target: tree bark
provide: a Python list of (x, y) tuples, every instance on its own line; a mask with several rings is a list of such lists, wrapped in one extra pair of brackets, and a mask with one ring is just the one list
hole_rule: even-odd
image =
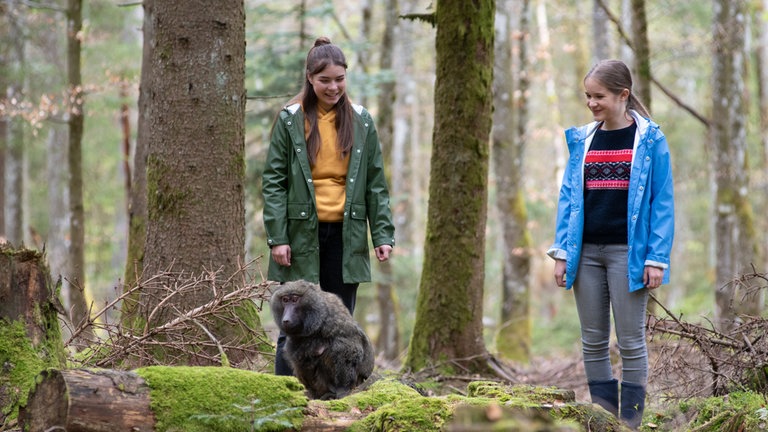
[[(84, 129), (84, 102), (85, 94), (82, 87), (81, 60), (82, 16), (82, 0), (67, 0), (67, 63), (68, 97), (69, 137), (68, 152), (70, 223), (70, 269), (72, 273), (65, 276), (69, 281), (68, 297), (71, 323), (77, 328), (89, 319), (89, 309), (86, 295), (84, 250), (85, 242), (85, 216), (83, 196), (82, 142)], [(81, 339), (85, 344), (94, 338), (91, 329), (86, 329), (81, 335)]]
[[(245, 47), (244, 8), (242, 0), (201, 4), (159, 0), (154, 2), (153, 22), (154, 46), (150, 47), (149, 93), (147, 127), (149, 134), (147, 145), (147, 203), (148, 219), (146, 243), (144, 249), (144, 273), (149, 276), (173, 267), (177, 271), (194, 274), (221, 269), (224, 275), (232, 275), (244, 260), (244, 108), (245, 104), (244, 73)], [(201, 305), (211, 298), (210, 293), (202, 292), (195, 298), (177, 299), (183, 305)], [(145, 299), (149, 302), (156, 301), (149, 292)]]
[[(757, 189), (762, 192), (757, 194), (756, 214), (761, 214), (765, 215), (768, 211), (768, 20), (761, 19), (768, 10), (768, 0), (761, 0), (754, 17), (757, 44), (755, 52), (756, 76), (756, 82), (758, 90), (759, 124), (759, 134), (761, 138), (760, 167), (758, 176)], [(768, 245), (768, 219), (760, 218), (756, 221), (759, 226), (757, 228), (761, 235), (760, 245)], [(768, 268), (768, 250), (762, 250), (762, 268)]]
[(749, 179), (746, 158), (747, 151), (745, 89), (745, 42), (746, 2), (742, 0), (716, 0), (713, 27), (713, 75), (712, 79), (713, 115), (711, 123), (711, 163), (714, 180), (714, 222), (716, 261), (716, 324), (720, 330), (728, 330), (739, 313), (745, 313), (755, 316), (759, 315), (763, 306), (747, 293), (763, 291), (733, 281), (740, 276), (752, 272), (751, 266), (757, 254), (756, 237), (752, 208), (749, 198)]
[(56, 311), (63, 312), (51, 283), (50, 276), (41, 253), (29, 250), (14, 250), (7, 246), (0, 244), (0, 299), (4, 299), (0, 304), (0, 358), (4, 362), (3, 371), (0, 375), (0, 424), (4, 423), (6, 415), (13, 417), (18, 407), (26, 398), (28, 391), (34, 384), (34, 377), (39, 371), (49, 367), (61, 367), (65, 362), (65, 355)]
[[(126, 265), (124, 276), (124, 290), (130, 290), (138, 281), (143, 270), (144, 248), (146, 242), (147, 214), (147, 179), (146, 175), (147, 159), (147, 152), (149, 137), (148, 122), (152, 115), (150, 100), (151, 96), (150, 91), (153, 87), (151, 81), (153, 77), (151, 60), (152, 46), (154, 39), (154, 0), (143, 0), (144, 18), (142, 30), (143, 40), (142, 62), (138, 104), (137, 136), (130, 193), (128, 197), (128, 241)], [(123, 324), (130, 328), (134, 327), (137, 311), (135, 307), (138, 303), (138, 292), (131, 300), (122, 302)]]
[(146, 432), (154, 430), (155, 420), (150, 408), (149, 388), (142, 378), (130, 371), (92, 370), (78, 370), (48, 370), (42, 372), (26, 406), (20, 410), (19, 421), (21, 426), (30, 432), (57, 430), (76, 432)]
[[(180, 2), (165, 0), (147, 2), (149, 13), (144, 19), (152, 37), (142, 75), (141, 129), (146, 135), (146, 191), (146, 232), (141, 273), (145, 281), (161, 274), (168, 275), (161, 283), (142, 287), (134, 315), (145, 321), (133, 325), (150, 327), (159, 325), (209, 302), (216, 297), (216, 290), (232, 291), (239, 282), (228, 279), (245, 267), (245, 220), (244, 197), (245, 182), (244, 117), (246, 97), (244, 85), (245, 65), (245, 16), (243, 0), (210, 3)], [(255, 304), (243, 304), (242, 310), (237, 311), (239, 322), (235, 325), (223, 318), (211, 325), (209, 337), (222, 343), (252, 341), (252, 346), (261, 346), (262, 331)], [(216, 277), (216, 289), (204, 283), (164, 302), (170, 288), (183, 277), (212, 274)], [(185, 357), (162, 360), (169, 353), (158, 350), (157, 357), (161, 364), (206, 364), (208, 360)], [(227, 354), (233, 365), (248, 361), (249, 353), (239, 351)]]
[[(528, 362), (530, 358), (532, 328), (531, 324), (529, 279), (531, 263), (531, 237), (527, 227), (527, 215), (524, 186), (524, 156), (527, 138), (528, 108), (527, 94), (529, 90), (527, 48), (529, 33), (529, 0), (518, 0), (513, 9), (507, 1), (499, 0), (497, 4), (497, 16), (495, 48), (494, 89), (493, 159), (496, 184), (496, 203), (500, 216), (502, 257), (503, 257), (501, 320), (496, 336), (496, 350), (502, 357), (519, 362)], [(512, 14), (519, 16), (519, 29), (514, 51), (512, 37)], [(516, 54), (517, 62), (513, 58), (513, 50)]]
[(631, 25), (633, 37), (633, 45), (634, 49), (633, 66), (635, 76), (633, 92), (637, 95), (644, 105), (650, 112), (651, 106), (651, 79), (650, 48), (647, 25), (645, 0), (631, 0)]
[(413, 334), (406, 364), (412, 370), (420, 370), (430, 365), (437, 365), (448, 374), (457, 367), (464, 372), (488, 372), (488, 354), (483, 341), (482, 306), (484, 283), (485, 233), (487, 210), (487, 184), (492, 101), (494, 1), (440, 0), (435, 13), (437, 33), (436, 42), (435, 118), (429, 192), (428, 218), (424, 261)]
[[(24, 126), (25, 122), (21, 114), (8, 118), (4, 167), (5, 183), (3, 208), (4, 216), (4, 238), (19, 248), (24, 241), (24, 228), (25, 222), (24, 207), (25, 147)], [(24, 87), (26, 63), (25, 52), (26, 39), (21, 37), (15, 37), (8, 49), (10, 69), (7, 88), (3, 88), (4, 96), (7, 101), (14, 101), (17, 108), (25, 102)], [(7, 17), (11, 33), (17, 35), (23, 33), (23, 23), (18, 21), (23, 14), (18, 10), (8, 12)]]
[[(392, 265), (390, 261), (379, 263), (381, 276), (376, 283), (377, 299), (379, 307), (379, 334), (376, 340), (376, 351), (387, 360), (396, 360), (400, 354), (401, 343), (398, 325), (399, 319), (399, 311), (397, 299), (393, 286), (393, 278)], [(396, 88), (394, 79), (381, 84), (378, 100), (378, 108), (377, 127), (382, 148), (383, 157), (390, 167), (386, 171), (390, 185), (393, 171), (403, 167), (397, 167), (392, 163), (394, 128), (394, 115), (393, 108), (396, 102)], [(385, 25), (381, 46), (379, 67), (380, 71), (391, 71), (393, 67), (393, 51), (396, 44), (394, 40), (397, 33), (398, 0), (388, 0), (385, 6)]]
[(613, 39), (607, 14), (597, 0), (594, 0), (592, 7), (592, 62), (593, 64), (601, 60), (613, 57), (612, 53), (614, 49), (612, 41)]

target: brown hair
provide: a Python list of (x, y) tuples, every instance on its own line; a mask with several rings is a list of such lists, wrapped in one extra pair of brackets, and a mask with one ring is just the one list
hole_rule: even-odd
[(596, 80), (611, 93), (618, 95), (625, 89), (629, 90), (629, 96), (627, 105), (627, 109), (633, 109), (646, 118), (650, 118), (649, 112), (640, 100), (636, 97), (632, 91), (632, 78), (630, 70), (625, 63), (619, 60), (602, 60), (593, 66), (591, 70), (585, 75), (584, 80), (591, 77)]
[[(331, 43), (330, 39), (323, 36), (316, 39), (314, 44), (307, 54), (304, 85), (301, 93), (292, 99), (292, 103), (301, 100), (302, 107), (309, 124), (309, 132), (307, 140), (307, 147), (310, 164), (314, 165), (320, 146), (320, 138), (317, 123), (317, 111), (318, 99), (313, 89), (308, 77), (319, 73), (330, 65), (341, 66), (346, 70), (347, 66), (345, 56), (339, 47)], [(338, 140), (337, 144), (343, 158), (350, 152), (353, 144), (353, 116), (352, 105), (345, 91), (336, 105), (336, 118), (335, 122)]]

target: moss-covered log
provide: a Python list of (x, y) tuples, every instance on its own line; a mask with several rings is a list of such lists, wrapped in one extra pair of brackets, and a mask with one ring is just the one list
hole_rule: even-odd
[(21, 408), (19, 414), (19, 423), (29, 432), (53, 430), (86, 431), (112, 432), (123, 431), (145, 432), (154, 431), (155, 420), (150, 408), (149, 389), (145, 381), (134, 372), (105, 370), (47, 370), (40, 375), (38, 384), (30, 395), (27, 405)]
[(122, 371), (102, 369), (47, 370), (38, 375), (36, 387), (30, 392), (28, 403), (19, 410), (19, 426), (26, 432), (58, 430), (85, 432), (141, 432), (158, 431), (213, 432), (258, 430), (265, 431), (300, 430), (307, 402), (302, 385), (294, 377), (284, 377), (225, 367), (176, 367), (154, 366), (130, 371)]
[(16, 419), (19, 405), (24, 405), (29, 390), (34, 384), (35, 375), (47, 368), (64, 366), (65, 357), (57, 315), (58, 293), (52, 285), (49, 272), (42, 253), (25, 249), (17, 250), (3, 243), (0, 247), (0, 364), (3, 368), (0, 379), (0, 425), (4, 425)]

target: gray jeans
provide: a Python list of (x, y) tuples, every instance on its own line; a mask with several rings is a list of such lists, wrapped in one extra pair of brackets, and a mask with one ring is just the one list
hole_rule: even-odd
[(613, 379), (609, 350), (610, 338), (610, 312), (612, 307), (617, 340), (622, 360), (622, 381), (645, 386), (647, 382), (648, 370), (648, 363), (645, 330), (645, 321), (648, 292), (646, 288), (633, 292), (628, 291), (627, 245), (611, 245), (583, 244), (579, 267), (574, 285), (574, 294), (581, 327), (582, 346), (585, 371), (588, 382), (608, 381)]

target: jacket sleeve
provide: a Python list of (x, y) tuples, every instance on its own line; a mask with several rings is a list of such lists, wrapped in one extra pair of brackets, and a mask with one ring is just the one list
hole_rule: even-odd
[(654, 147), (651, 180), (650, 215), (650, 230), (647, 248), (646, 265), (653, 265), (664, 268), (669, 266), (674, 233), (674, 187), (669, 148), (665, 136), (659, 130)]
[(366, 205), (373, 246), (377, 247), (386, 244), (394, 247), (395, 243), (394, 232), (395, 231), (390, 207), (390, 199), (384, 167), (382, 153), (375, 125), (373, 119), (366, 113), (366, 120), (370, 124), (366, 136), (367, 172), (366, 185)]
[(571, 196), (574, 185), (571, 184), (572, 174), (572, 164), (569, 162), (566, 166), (562, 180), (557, 207), (555, 230), (555, 239), (553, 244), (547, 252), (547, 255), (554, 259), (558, 259), (565, 260), (567, 256), (567, 239), (568, 227), (571, 211)]
[(268, 153), (263, 174), (262, 190), (264, 201), (263, 219), (269, 247), (284, 244), (289, 244), (289, 239), (287, 233), (287, 200), (289, 183), (290, 155), (291, 148), (290, 141), (284, 122), (285, 113), (281, 112), (276, 120), (272, 131)]

